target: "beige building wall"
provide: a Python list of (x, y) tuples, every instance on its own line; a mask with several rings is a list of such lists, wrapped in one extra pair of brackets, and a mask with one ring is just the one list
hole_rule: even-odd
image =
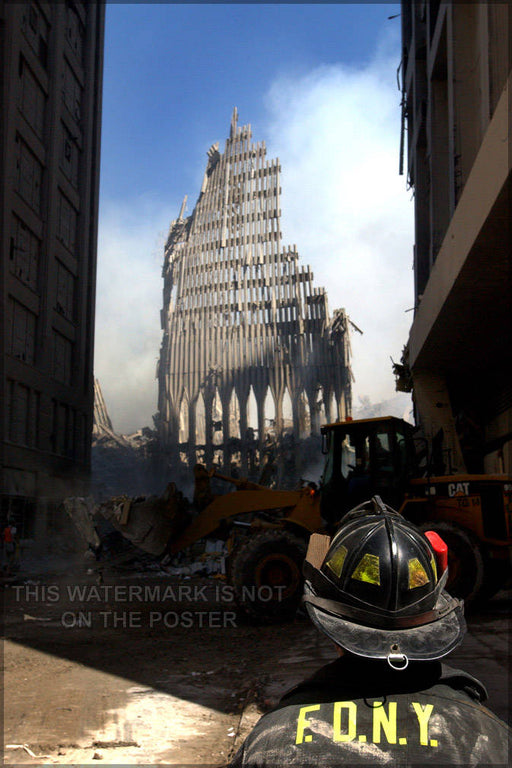
[(497, 2), (402, 2), (403, 46), (404, 120), (407, 133), (407, 165), (410, 185), (414, 188), (416, 225), (414, 261), (415, 279), (415, 314), (408, 345), (408, 361), (412, 374), (418, 410), (426, 431), (432, 437), (442, 428), (454, 470), (493, 473), (512, 472), (511, 306), (510, 186), (511, 182), (510, 126), (511, 12), (508, 4)]
[(93, 408), (93, 348), (104, 19), (103, 3), (55, 2), (0, 3), (0, 54), (2, 59), (1, 90), (0, 176), (2, 188), (0, 213), (2, 302), (1, 378), (2, 511), (34, 505), (37, 500), (58, 498), (73, 489), (81, 489), (88, 476)]

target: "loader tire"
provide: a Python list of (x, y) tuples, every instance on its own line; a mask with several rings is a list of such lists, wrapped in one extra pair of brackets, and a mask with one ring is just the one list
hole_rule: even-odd
[(479, 607), (484, 605), (495, 595), (503, 589), (509, 588), (512, 577), (511, 567), (508, 560), (493, 560), (488, 557), (484, 560), (484, 574), (483, 583), (477, 598), (477, 602)]
[(230, 570), (230, 578), (239, 608), (248, 615), (262, 620), (273, 621), (293, 618), (301, 601), (303, 588), (302, 565), (306, 551), (306, 543), (286, 530), (268, 530), (261, 533), (247, 536), (246, 540), (233, 555)]
[(422, 530), (432, 530), (438, 533), (448, 547), (448, 578), (445, 589), (453, 596), (464, 600), (466, 606), (475, 602), (481, 593), (484, 580), (484, 562), (479, 541), (472, 532), (450, 521), (431, 521), (421, 525)]

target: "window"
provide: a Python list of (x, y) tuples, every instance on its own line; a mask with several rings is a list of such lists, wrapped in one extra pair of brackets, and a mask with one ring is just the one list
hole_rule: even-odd
[(41, 209), (41, 190), (43, 166), (21, 138), (18, 134), (16, 138), (17, 150), (17, 190), (21, 196), (29, 205), (34, 210), (39, 214)]
[(8, 438), (11, 442), (22, 445), (28, 445), (29, 394), (29, 388), (13, 381), (8, 381)]
[(39, 446), (40, 400), (40, 393), (30, 389), (23, 384), (8, 379), (7, 386), (7, 439), (15, 444), (30, 446)]
[(18, 279), (35, 291), (38, 289), (38, 279), (39, 265), (41, 250), (41, 242), (21, 220), (13, 214), (9, 266), (11, 273), (15, 274)]
[(74, 321), (74, 299), (75, 277), (61, 262), (57, 261), (57, 292), (55, 304), (56, 311), (69, 320)]
[(345, 479), (348, 477), (350, 470), (354, 468), (356, 464), (356, 448), (351, 443), (350, 438), (347, 434), (344, 439), (341, 448), (341, 474)]
[(67, 4), (67, 17), (66, 36), (70, 46), (81, 63), (82, 60), (83, 50), (84, 28), (76, 10), (69, 1)]
[(61, 141), (60, 166), (64, 174), (72, 184), (76, 187), (78, 186), (78, 178), (79, 160), (80, 152), (76, 142), (76, 137), (72, 135), (63, 123), (61, 123)]
[(65, 105), (70, 113), (79, 124), (81, 117), (82, 88), (71, 67), (65, 58), (64, 60), (64, 67), (62, 75), (63, 80), (62, 87), (62, 97)]
[(7, 312), (7, 353), (24, 362), (33, 365), (35, 356), (36, 315), (20, 303), (11, 297), (9, 297)]
[(41, 86), (31, 71), (24, 58), (20, 56), (19, 74), (21, 79), (20, 98), (19, 106), (22, 113), (37, 135), (42, 138), (44, 130), (44, 120), (46, 96)]
[(391, 450), (389, 433), (384, 431), (380, 431), (375, 434), (375, 460), (378, 471), (391, 472), (394, 470), (393, 463), (393, 458)]
[(52, 400), (52, 424), (51, 443), (52, 451), (59, 455), (73, 458), (75, 454), (75, 442), (77, 435), (77, 423), (79, 415), (68, 404)]
[(67, 385), (71, 384), (72, 372), (72, 359), (73, 343), (55, 330), (53, 333), (53, 363), (52, 372), (55, 379)]
[(77, 211), (67, 198), (59, 191), (58, 220), (58, 227), (57, 236), (68, 249), (74, 254), (76, 241)]
[(42, 65), (46, 68), (47, 64), (49, 25), (39, 8), (34, 2), (25, 6), (22, 22), (22, 29), (30, 45), (34, 51)]

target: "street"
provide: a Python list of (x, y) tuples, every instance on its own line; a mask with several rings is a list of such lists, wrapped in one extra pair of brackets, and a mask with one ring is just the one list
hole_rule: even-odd
[[(14, 582), (5, 588), (5, 629), (4, 662), (5, 704), (4, 731), (6, 764), (88, 763), (101, 759), (106, 764), (193, 764), (222, 766), (229, 760), (259, 717), (276, 703), (282, 693), (336, 656), (331, 643), (317, 632), (303, 615), (284, 625), (255, 626), (237, 614), (226, 582), (213, 578), (180, 579), (157, 573), (109, 574), (100, 585), (93, 574), (76, 579), (55, 575)], [(488, 687), (490, 708), (505, 720), (508, 716), (508, 673), (510, 657), (508, 622), (512, 592), (502, 592), (484, 608), (468, 618), (469, 631), (464, 643), (447, 661), (477, 676)]]

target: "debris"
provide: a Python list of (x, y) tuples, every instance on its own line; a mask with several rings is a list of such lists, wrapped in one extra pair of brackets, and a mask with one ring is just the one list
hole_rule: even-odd
[[(176, 487), (174, 483), (169, 483), (163, 494), (131, 498), (126, 495), (115, 496), (96, 506), (92, 498), (70, 497), (64, 500), (64, 507), (75, 524), (82, 537), (99, 560), (103, 554), (109, 554), (114, 550), (125, 550), (128, 542), (144, 552), (156, 557), (163, 555), (171, 536), (180, 532), (190, 521), (189, 502)], [(120, 535), (128, 541), (124, 543), (119, 543)], [(192, 573), (201, 570), (197, 567)]]
[(103, 755), (99, 752), (95, 752), (92, 758), (94, 760), (101, 760), (103, 759)]
[(95, 509), (94, 499), (91, 497), (72, 497), (64, 499), (63, 504), (65, 510), (73, 522), (84, 543), (94, 549), (100, 546), (100, 539), (96, 530), (93, 520)]
[(42, 758), (48, 759), (52, 756), (43, 754), (41, 755), (37, 755), (29, 748), (27, 744), (9, 744), (5, 745), (5, 749), (23, 749), (30, 756), (37, 759)]
[(135, 741), (131, 740), (122, 740), (108, 741), (94, 740), (91, 746), (94, 748), (99, 748), (108, 749), (112, 748), (135, 747), (140, 747), (140, 744)]
[(122, 490), (134, 496), (146, 491), (152, 489), (158, 481), (158, 473), (155, 467), (154, 456), (156, 449), (156, 435), (148, 426), (130, 435), (120, 435), (115, 432), (106, 407), (99, 383), (96, 379), (94, 387), (94, 418), (92, 446), (92, 488), (94, 493), (102, 497), (114, 496)]

